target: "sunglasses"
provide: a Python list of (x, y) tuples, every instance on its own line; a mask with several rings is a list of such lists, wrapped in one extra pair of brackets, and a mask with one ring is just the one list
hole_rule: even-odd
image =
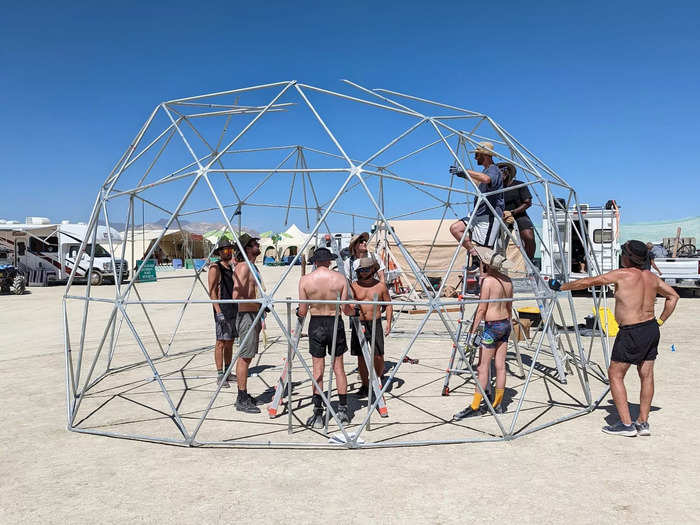
[(358, 268), (356, 271), (359, 273), (367, 273), (373, 270), (373, 268)]

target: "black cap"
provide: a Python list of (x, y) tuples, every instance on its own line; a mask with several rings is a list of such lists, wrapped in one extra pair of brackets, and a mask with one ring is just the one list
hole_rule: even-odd
[(336, 259), (337, 255), (332, 253), (326, 248), (320, 246), (309, 259), (309, 262), (313, 263), (331, 261)]

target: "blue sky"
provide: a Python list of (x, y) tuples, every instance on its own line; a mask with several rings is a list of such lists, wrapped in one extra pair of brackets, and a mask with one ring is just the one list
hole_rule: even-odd
[[(147, 7), (122, 1), (111, 6), (84, 2), (66, 7), (53, 3), (5, 7), (0, 22), (0, 150), (3, 154), (3, 195), (0, 217), (12, 220), (35, 214), (55, 219), (86, 220), (100, 184), (155, 105), (164, 100), (291, 78), (336, 89), (340, 78), (350, 78), (368, 86), (404, 91), (487, 113), (540, 156), (578, 190), (580, 201), (599, 205), (613, 197), (623, 205), (623, 221), (656, 221), (700, 215), (698, 171), (700, 42), (697, 30), (698, 3), (604, 2), (475, 3), (355, 2), (343, 8), (331, 3), (280, 2), (250, 3), (164, 3)], [(266, 216), (252, 214), (243, 222), (260, 230), (278, 228)]]

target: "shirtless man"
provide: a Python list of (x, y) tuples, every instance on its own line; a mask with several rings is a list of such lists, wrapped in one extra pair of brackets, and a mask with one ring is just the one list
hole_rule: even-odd
[[(249, 367), (253, 357), (258, 353), (259, 337), (262, 326), (262, 319), (260, 318), (254, 323), (260, 308), (260, 303), (238, 303), (238, 312), (236, 322), (236, 328), (239, 339), (239, 352), (236, 367), (236, 373), (238, 392), (235, 408), (239, 411), (250, 413), (261, 413), (254, 400), (247, 392), (247, 380)], [(257, 295), (257, 288), (255, 279), (242, 254), (238, 252), (237, 257), (238, 263), (235, 267), (233, 275), (234, 282), (233, 299), (255, 299)], [(244, 249), (248, 259), (255, 269), (259, 279), (259, 272), (254, 264), (261, 251), (257, 239), (244, 232), (239, 238), (239, 242)], [(253, 332), (245, 339), (248, 331)]]
[[(585, 278), (563, 284), (550, 279), (550, 287), (558, 291), (587, 289), (592, 286), (615, 285), (615, 317), (620, 326), (620, 330), (614, 342), (608, 374), (612, 397), (620, 418), (616, 424), (602, 427), (605, 433), (630, 437), (651, 435), (648, 420), (654, 389), (653, 369), (660, 335), (659, 328), (673, 312), (679, 298), (678, 294), (660, 278), (644, 268), (648, 258), (648, 251), (645, 244), (636, 240), (630, 240), (622, 246), (622, 268), (594, 277)], [(641, 383), (639, 416), (635, 422), (631, 420), (624, 383), (625, 375), (632, 364), (636, 365)], [(665, 297), (665, 304), (659, 320), (655, 319), (654, 304), (657, 293)]]
[[(498, 271), (492, 266), (484, 264), (485, 275), (481, 283), (480, 299), (511, 299), (510, 301), (490, 302), (483, 302), (479, 304), (476, 314), (468, 334), (468, 341), (472, 341), (476, 330), (479, 326), (482, 320), (486, 322), (482, 338), (478, 368), (478, 380), (482, 390), (486, 390), (491, 360), (495, 357), (496, 379), (496, 386), (495, 395), (492, 405), (496, 414), (503, 414), (502, 402), (505, 389), (506, 377), (505, 363), (509, 336), (511, 331), (511, 318), (513, 291), (512, 281), (502, 271)], [(485, 409), (481, 409), (482, 393), (477, 389), (474, 394), (471, 405), (454, 415), (454, 419), (458, 421), (470, 417), (478, 416), (485, 413)]]
[[(296, 314), (302, 322), (309, 310), (311, 317), (308, 328), (310, 352), (312, 356), (313, 375), (318, 385), (322, 387), (326, 353), (331, 356), (332, 351), (333, 329), (335, 321), (335, 305), (327, 303), (300, 303)], [(341, 300), (346, 301), (348, 297), (346, 281), (342, 274), (330, 270), (331, 262), (338, 257), (326, 248), (320, 247), (309, 260), (316, 268), (309, 274), (301, 277), (298, 288), (299, 300), (326, 300), (335, 301), (339, 292)], [(333, 366), (339, 398), (339, 404), (336, 413), (341, 423), (346, 424), (350, 421), (347, 403), (347, 379), (344, 368), (343, 355), (347, 349), (347, 345), (342, 317), (339, 316), (337, 325), (335, 355)], [(312, 416), (307, 419), (306, 426), (313, 428), (323, 428), (324, 424), (322, 398), (315, 386), (313, 392), (313, 400), (314, 408)], [(349, 304), (344, 304), (341, 309), (347, 315), (351, 315), (353, 310)]]
[[(357, 281), (352, 283), (351, 286), (355, 300), (362, 301), (373, 301), (375, 293), (380, 301), (391, 301), (387, 285), (375, 278), (379, 265), (373, 257), (364, 257), (358, 261), (356, 269)], [(386, 328), (383, 332), (381, 323), (383, 307), (376, 307), (376, 332), (374, 336), (374, 369), (377, 377), (381, 378), (384, 372), (384, 335), (390, 334), (393, 311), (392, 305), (386, 305)], [(361, 379), (362, 385), (357, 393), (358, 397), (363, 397), (368, 395), (369, 374), (360, 343), (354, 329), (351, 334), (351, 355), (358, 356), (358, 369)], [(365, 338), (370, 345), (372, 344), (372, 317), (374, 306), (367, 304), (359, 305), (360, 325), (364, 330)]]

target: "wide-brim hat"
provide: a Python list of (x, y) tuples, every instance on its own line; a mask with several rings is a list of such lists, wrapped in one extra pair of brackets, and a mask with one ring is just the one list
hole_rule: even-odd
[(309, 258), (309, 262), (313, 264), (320, 262), (332, 261), (337, 259), (337, 255), (332, 252), (326, 248), (322, 247), (316, 249), (313, 255)]
[(505, 276), (509, 276), (509, 272), (513, 266), (511, 262), (505, 259), (503, 255), (489, 248), (476, 245), (472, 248), (474, 248), (482, 262)]
[(501, 162), (497, 164), (497, 166), (503, 175), (504, 179), (514, 180), (517, 172), (516, 166), (511, 163), (507, 162)]
[(358, 260), (356, 271), (358, 271), (361, 269), (367, 269), (367, 268), (371, 269), (371, 275), (374, 275), (379, 269), (379, 265), (376, 259), (372, 256), (362, 258)]
[(237, 248), (231, 242), (228, 238), (221, 237), (218, 242), (216, 248), (213, 252), (213, 255), (218, 256), (219, 256), (220, 252), (220, 250), (227, 248), (231, 248), (232, 249)]
[(477, 148), (468, 152), (471, 153), (479, 153), (491, 156), (496, 156), (494, 149), (493, 143), (487, 141), (483, 141), (478, 143)]
[(354, 236), (353, 236), (349, 244), (349, 246), (351, 254), (354, 254), (355, 249), (355, 245), (361, 240), (369, 241), (369, 233), (367, 232), (363, 232)]
[(644, 242), (637, 240), (630, 240), (622, 245), (621, 250), (622, 255), (629, 257), (633, 264), (639, 267), (645, 266), (649, 258), (649, 250)]
[[(238, 238), (240, 244), (243, 248), (244, 249), (253, 241), (259, 241), (260, 237), (254, 237), (247, 233), (242, 233)], [(238, 247), (236, 246), (237, 251), (239, 251)]]

